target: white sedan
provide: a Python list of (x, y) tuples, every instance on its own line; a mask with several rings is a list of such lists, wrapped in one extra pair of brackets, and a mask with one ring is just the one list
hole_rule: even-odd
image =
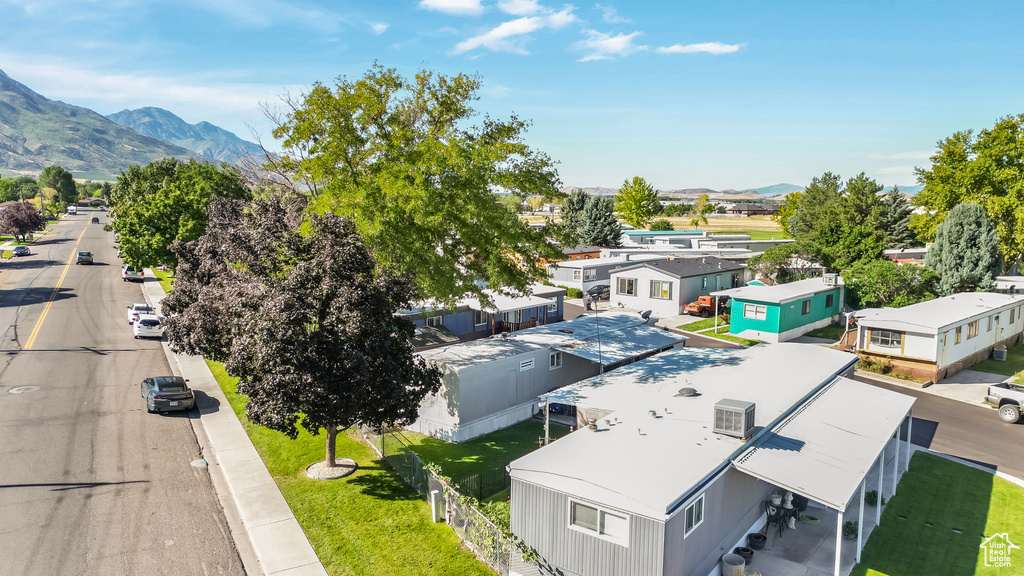
[(133, 334), (136, 339), (143, 338), (162, 338), (164, 333), (163, 329), (160, 322), (160, 318), (151, 314), (140, 314), (133, 327)]
[(127, 315), (129, 324), (133, 324), (138, 318), (140, 314), (154, 314), (154, 310), (150, 305), (143, 303), (135, 303), (126, 307), (128, 310)]

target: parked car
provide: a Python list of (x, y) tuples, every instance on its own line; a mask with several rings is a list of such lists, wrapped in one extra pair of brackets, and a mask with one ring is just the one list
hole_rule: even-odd
[(133, 326), (133, 334), (136, 339), (143, 338), (162, 338), (164, 333), (159, 317), (152, 314), (139, 314)]
[(125, 264), (122, 268), (122, 277), (123, 281), (135, 280), (140, 281), (144, 281), (144, 272), (141, 270), (136, 270), (131, 266)]
[(31, 254), (30, 249), (26, 246), (15, 246), (12, 250), (13, 256), (26, 256)]
[(606, 300), (610, 298), (610, 285), (599, 285), (601, 284), (590, 287), (585, 293), (595, 300), (600, 300), (604, 299)]
[(100, 221), (98, 217), (92, 217), (91, 219), (91, 223), (97, 224), (101, 222)]
[(79, 251), (76, 260), (76, 264), (90, 264), (90, 265), (94, 263), (93, 254), (89, 251)]
[(1008, 423), (1017, 423), (1021, 418), (1021, 407), (1024, 406), (1024, 386), (1006, 382), (988, 386), (988, 393), (985, 398), (986, 402), (998, 407), (998, 413), (1001, 420)]
[(195, 401), (194, 394), (187, 385), (187, 380), (177, 376), (148, 377), (141, 382), (141, 396), (146, 399), (147, 412), (154, 412), (192, 409)]
[(128, 318), (128, 323), (133, 325), (140, 315), (150, 315), (154, 314), (153, 308), (149, 305), (145, 303), (135, 303), (126, 307), (129, 309), (127, 314)]

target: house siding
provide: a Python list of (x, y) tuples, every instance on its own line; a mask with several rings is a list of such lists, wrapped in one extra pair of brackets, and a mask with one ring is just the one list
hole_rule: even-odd
[[(685, 313), (685, 304), (695, 301), (702, 295), (707, 295), (716, 290), (731, 287), (734, 274), (743, 279), (743, 270), (728, 270), (702, 275), (678, 278), (655, 268), (639, 267), (631, 270), (613, 272), (610, 276), (610, 283), (611, 288), (610, 301), (613, 306), (620, 306), (636, 310), (651, 310), (656, 315), (677, 315)], [(672, 282), (672, 297), (668, 300), (651, 298), (651, 282), (656, 280)], [(618, 278), (633, 278), (637, 280), (636, 296), (631, 296), (618, 294)], [(706, 278), (706, 287), (703, 286)]]
[[(733, 299), (730, 317), (730, 333), (741, 334), (747, 331), (746, 335), (760, 339), (775, 342), (793, 339), (817, 327), (829, 324), (833, 318), (840, 313), (843, 301), (843, 292), (841, 288), (837, 288), (781, 304), (738, 298)], [(766, 318), (762, 320), (744, 317), (744, 308), (746, 304), (766, 306)], [(809, 314), (801, 314), (804, 301), (811, 301)], [(832, 295), (833, 301), (830, 307), (826, 305), (828, 295)]]
[(662, 553), (664, 546), (664, 523), (645, 517), (629, 514), (629, 530), (628, 547), (568, 527), (568, 513), (570, 499), (568, 495), (513, 478), (511, 490), (511, 526), (513, 533), (535, 548), (542, 560), (567, 573), (589, 576), (663, 576)]
[(704, 521), (684, 539), (685, 517), (685, 504), (667, 521), (665, 529), (665, 576), (705, 576), (714, 570), (723, 554), (731, 553), (737, 542), (744, 538), (764, 511), (763, 504), (769, 497), (773, 486), (736, 470), (730, 467), (704, 491)]

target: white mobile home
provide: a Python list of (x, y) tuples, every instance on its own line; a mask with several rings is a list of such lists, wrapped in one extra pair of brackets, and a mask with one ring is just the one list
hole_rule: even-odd
[(900, 308), (866, 309), (855, 313), (858, 320), (857, 351), (867, 356), (890, 362), (896, 371), (917, 377), (932, 379), (933, 383), (950, 376), (988, 357), (995, 346), (1018, 343), (1024, 328), (1024, 296), (1019, 295), (988, 293), (961, 293)]
[(613, 269), (631, 265), (638, 261), (664, 260), (665, 256), (655, 255), (636, 255), (634, 256), (627, 256), (565, 261), (549, 264), (548, 268), (552, 283), (556, 285), (585, 291), (595, 285), (609, 284), (610, 273)]
[(647, 325), (636, 313), (604, 313), (580, 316), (572, 320), (523, 330), (510, 334), (424, 351), (420, 355), (443, 370), (443, 388), (421, 402), (418, 419), (408, 429), (453, 442), (461, 442), (504, 428), (531, 417), (538, 411), (539, 395), (651, 355), (675, 346), (687, 338)]
[(686, 304), (696, 300), (698, 296), (707, 295), (717, 290), (739, 286), (746, 281), (744, 265), (714, 257), (687, 257), (658, 261), (649, 261), (617, 269), (610, 274), (610, 304), (638, 310), (652, 310), (657, 316), (669, 316), (682, 314)]

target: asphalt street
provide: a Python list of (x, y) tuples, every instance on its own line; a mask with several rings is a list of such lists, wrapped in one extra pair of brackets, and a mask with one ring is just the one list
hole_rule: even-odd
[[(145, 301), (139, 284), (122, 282), (112, 235), (89, 221), (94, 215), (106, 222), (105, 212), (81, 209), (79, 215), (68, 217), (30, 247), (34, 254), (0, 263), (0, 576), (95, 574), (245, 574), (207, 470), (201, 463), (202, 455), (188, 413), (148, 414), (138, 387), (145, 376), (172, 374), (159, 341), (134, 339), (125, 314), (128, 303)], [(91, 250), (95, 256), (95, 265), (74, 265), (77, 250)]]
[[(982, 406), (977, 406), (931, 394), (924, 391), (901, 386), (858, 375), (855, 379), (883, 388), (912, 396), (917, 399), (913, 407), (912, 442), (917, 445), (979, 464), (1024, 480), (1024, 424), (1006, 424), (999, 419), (995, 410)], [(905, 426), (902, 434), (905, 439), (906, 430)]]

